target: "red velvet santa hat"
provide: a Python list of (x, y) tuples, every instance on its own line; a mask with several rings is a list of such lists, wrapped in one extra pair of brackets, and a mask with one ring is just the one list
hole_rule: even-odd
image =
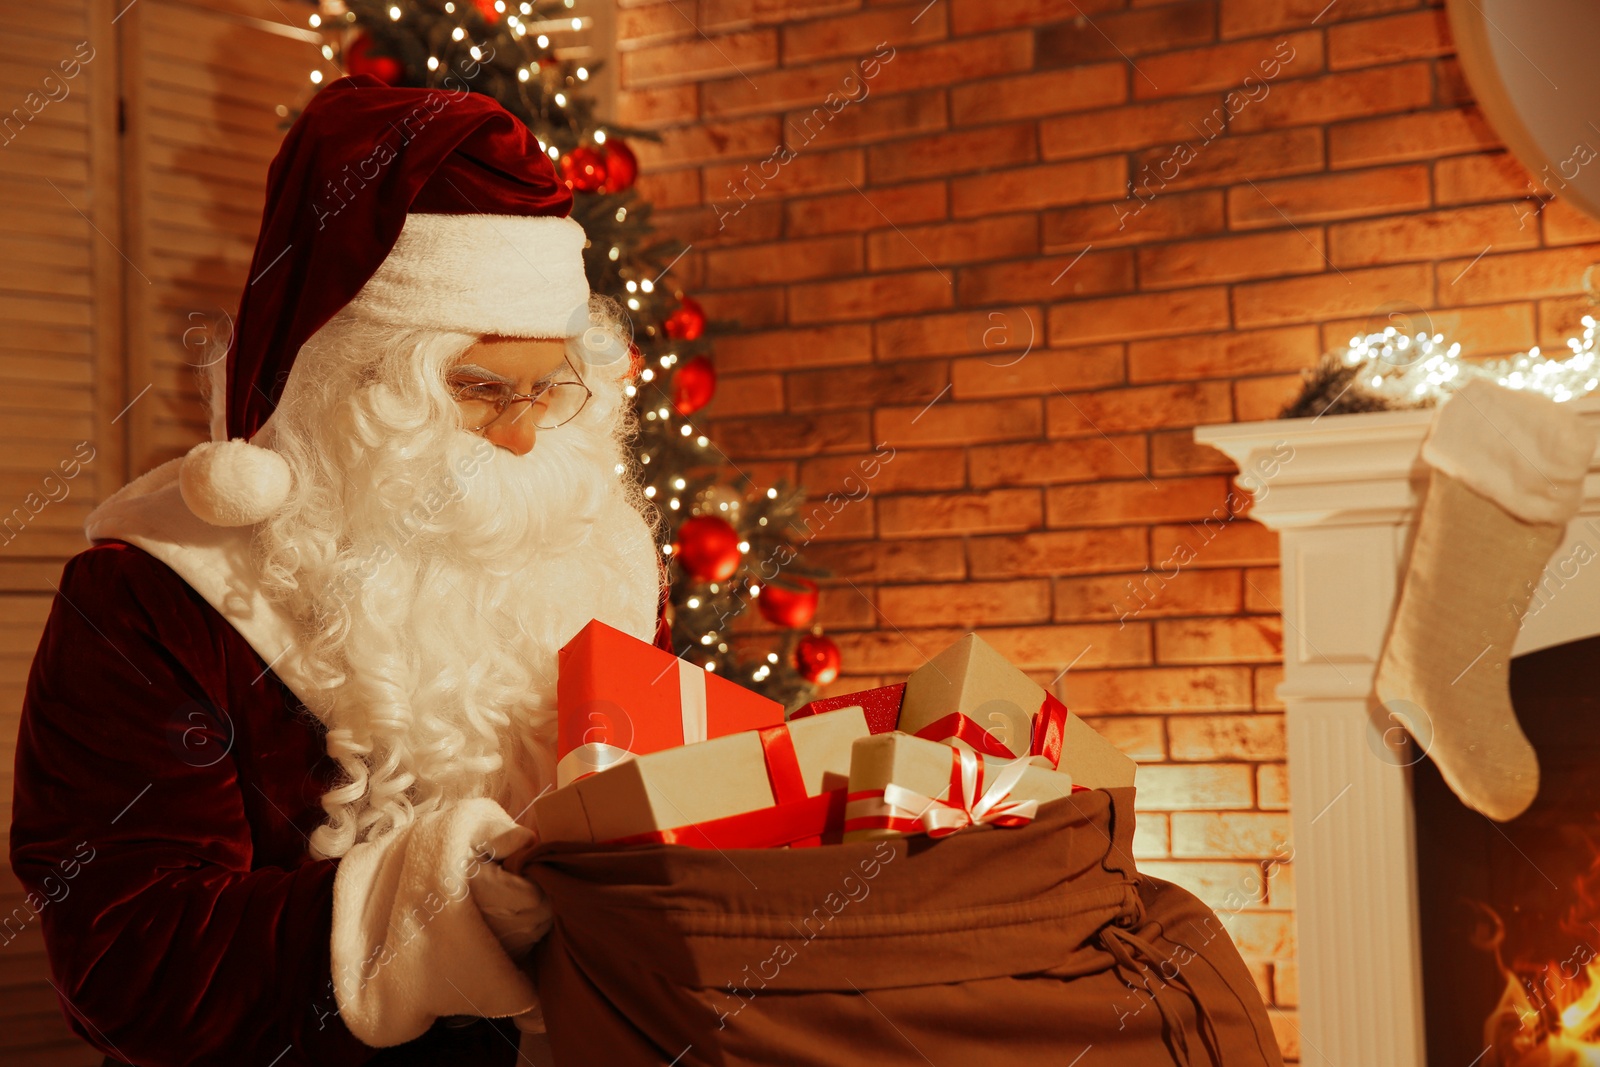
[(303, 344), (348, 303), (379, 320), (406, 327), (531, 337), (572, 337), (588, 327), (584, 229), (569, 217), (573, 198), (528, 128), (491, 98), (477, 93), (391, 87), (366, 74), (334, 80), (311, 100), (287, 134), (269, 169), (262, 223), (225, 363), (221, 418), (213, 418), (213, 441), (196, 446), (185, 458), (179, 475), (183, 498), (195, 514), (214, 525), (245, 525), (260, 521), (282, 505), (290, 489), (290, 471), (278, 454), (248, 442), (269, 423)]

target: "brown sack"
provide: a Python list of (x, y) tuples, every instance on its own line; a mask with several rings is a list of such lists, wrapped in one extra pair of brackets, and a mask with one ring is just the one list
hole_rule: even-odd
[(1084, 791), (1046, 805), (1028, 827), (970, 829), (939, 840), (913, 837), (799, 849), (719, 851), (666, 846), (612, 847), (557, 843), (534, 850), (524, 873), (548, 893), (557, 921), (533, 957), (538, 988), (558, 1065), (816, 1065), (1066, 1065), (1091, 1046), (1096, 1064), (1281, 1065), (1272, 1029), (1249, 973), (1213, 911), (1178, 886), (1136, 874), (1132, 858), (1133, 788)]

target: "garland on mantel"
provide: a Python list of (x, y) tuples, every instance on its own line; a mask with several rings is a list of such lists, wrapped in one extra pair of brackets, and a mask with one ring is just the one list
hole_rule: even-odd
[(1560, 402), (1587, 395), (1600, 387), (1595, 338), (1597, 320), (1585, 314), (1582, 336), (1567, 339), (1570, 356), (1559, 361), (1542, 355), (1538, 346), (1506, 359), (1470, 362), (1460, 358), (1460, 343), (1445, 344), (1442, 333), (1407, 335), (1390, 326), (1380, 333), (1353, 337), (1345, 351), (1325, 354), (1316, 367), (1305, 372), (1305, 383), (1299, 396), (1280, 413), (1282, 418), (1316, 417), (1321, 415), (1428, 408), (1472, 378), (1484, 378), (1509, 388), (1535, 390)]

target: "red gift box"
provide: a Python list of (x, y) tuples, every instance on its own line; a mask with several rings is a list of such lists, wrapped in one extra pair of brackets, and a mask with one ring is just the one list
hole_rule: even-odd
[(851, 707), (861, 707), (872, 735), (886, 733), (896, 730), (907, 683), (903, 682), (858, 692), (821, 698), (804, 705), (789, 716), (790, 720)]
[(559, 652), (558, 684), (557, 779), (558, 787), (633, 756), (783, 723), (783, 707), (776, 702), (594, 619)]

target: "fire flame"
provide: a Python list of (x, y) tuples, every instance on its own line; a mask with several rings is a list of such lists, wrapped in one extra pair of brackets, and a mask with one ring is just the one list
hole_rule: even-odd
[(1594, 920), (1600, 917), (1600, 852), (1590, 840), (1590, 868), (1575, 879), (1572, 898), (1558, 927), (1573, 939), (1573, 949), (1563, 958), (1538, 962), (1521, 960), (1507, 965), (1503, 953), (1506, 931), (1500, 916), (1486, 904), (1470, 901), (1481, 922), (1471, 941), (1479, 948), (1492, 953), (1507, 984), (1497, 1005), (1483, 1025), (1486, 1050), (1482, 1067), (1600, 1067), (1600, 946), (1600, 928)]

